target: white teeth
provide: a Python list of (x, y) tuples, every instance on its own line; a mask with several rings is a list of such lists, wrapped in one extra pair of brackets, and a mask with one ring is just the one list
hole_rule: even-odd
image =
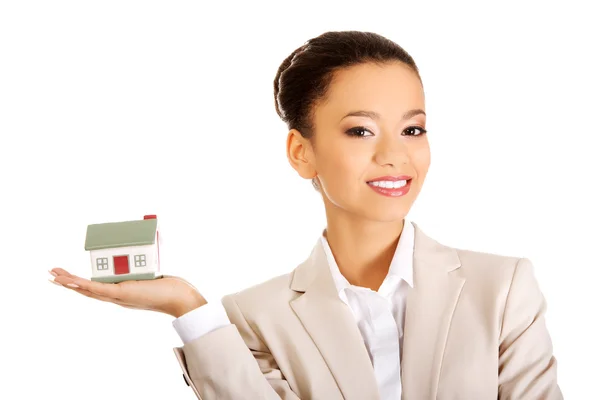
[(400, 188), (406, 185), (408, 181), (404, 180), (400, 180), (398, 181), (379, 181), (369, 182), (369, 184), (373, 186), (391, 189), (395, 189)]

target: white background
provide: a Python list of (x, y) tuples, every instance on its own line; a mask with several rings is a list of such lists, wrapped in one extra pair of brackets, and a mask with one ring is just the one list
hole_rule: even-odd
[(320, 196), (289, 167), (285, 155), (286, 128), (273, 109), (272, 82), (280, 62), (307, 39), (329, 30), (371, 30), (395, 40), (416, 59), (425, 85), (432, 164), (424, 189), (409, 216), (431, 237), (451, 246), (530, 258), (548, 303), (547, 320), (559, 365), (559, 382), (567, 399), (585, 399), (597, 394), (600, 327), (597, 322), (600, 284), (598, 186), (600, 167), (598, 152), (600, 94), (597, 13), (588, 2), (426, 2), (296, 2), (276, 7), (250, 3), (130, 1), (12, 1), (0, 4), (0, 133), (2, 285), (0, 398), (123, 399), (193, 399), (171, 349), (181, 344), (167, 315), (131, 310), (92, 300), (47, 282), (49, 268), (59, 266), (87, 278), (91, 273), (88, 255), (83, 249), (86, 224), (142, 218), (144, 214), (158, 214), (165, 241), (162, 266), (165, 272), (186, 277), (212, 299), (289, 271), (308, 254), (325, 224)]

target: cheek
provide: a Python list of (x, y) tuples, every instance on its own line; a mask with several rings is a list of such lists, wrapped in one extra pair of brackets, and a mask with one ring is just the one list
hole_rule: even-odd
[(357, 151), (351, 146), (332, 146), (325, 156), (318, 164), (318, 174), (331, 185), (337, 182), (343, 182), (348, 183), (362, 179), (366, 170), (368, 169), (370, 158), (366, 151)]
[(317, 171), (325, 195), (331, 203), (345, 209), (352, 208), (352, 204), (355, 204), (363, 194), (365, 182), (370, 163), (370, 158), (367, 152), (358, 152), (350, 146), (338, 146), (329, 148), (326, 156), (319, 160), (317, 164)]
[(430, 165), (431, 157), (429, 145), (427, 141), (423, 141), (425, 142), (412, 149), (414, 150), (411, 153), (411, 160), (416, 171), (420, 176), (420, 180), (424, 179), (424, 175), (426, 174), (428, 170)]

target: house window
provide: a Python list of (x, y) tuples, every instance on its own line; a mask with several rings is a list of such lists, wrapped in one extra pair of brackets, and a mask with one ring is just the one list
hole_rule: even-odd
[(108, 258), (97, 258), (96, 260), (97, 270), (108, 270)]
[(146, 265), (146, 255), (142, 254), (143, 255), (136, 255), (134, 256), (135, 266), (138, 267), (145, 267)]

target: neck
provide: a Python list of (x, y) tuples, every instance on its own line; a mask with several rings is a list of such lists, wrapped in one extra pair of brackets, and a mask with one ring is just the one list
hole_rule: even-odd
[(377, 291), (388, 273), (391, 261), (393, 257), (404, 225), (404, 220), (391, 222), (380, 222), (370, 221), (353, 217), (344, 218), (327, 216), (327, 227), (325, 233), (328, 242), (341, 274), (353, 285), (364, 287)]

